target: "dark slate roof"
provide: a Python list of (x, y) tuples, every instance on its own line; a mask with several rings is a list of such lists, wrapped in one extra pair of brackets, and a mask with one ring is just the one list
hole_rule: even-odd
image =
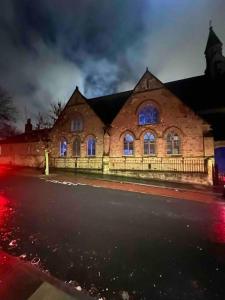
[(42, 129), (38, 130), (33, 130), (29, 132), (20, 134), (15, 136), (12, 136), (2, 140), (0, 140), (0, 144), (9, 144), (18, 143), (37, 142), (43, 140), (41, 141), (46, 141), (48, 140), (48, 136), (50, 129)]
[(213, 30), (213, 29), (211, 26), (210, 29), (207, 43), (205, 51), (206, 54), (206, 51), (215, 45), (219, 45), (218, 44), (222, 45), (222, 43)]
[(209, 83), (207, 77), (203, 75), (204, 76), (199, 76), (180, 80), (171, 82), (165, 83), (165, 86), (174, 94), (179, 98), (187, 105), (189, 106), (196, 111), (208, 108), (212, 105), (211, 96), (211, 91), (210, 94), (206, 92), (206, 88), (208, 91)]
[[(210, 124), (212, 125), (213, 130), (213, 134), (216, 140), (225, 139), (225, 113), (220, 109), (225, 107), (225, 80), (224, 78), (219, 81), (214, 82), (205, 75), (201, 75), (203, 76), (199, 76), (176, 81), (167, 83), (165, 85), (169, 90), (179, 98), (188, 106), (204, 119)], [(216, 108), (217, 112), (214, 112)]]
[[(195, 112), (212, 125), (213, 130), (213, 134), (216, 140), (225, 140), (225, 115), (224, 110), (219, 109), (225, 107), (225, 81), (224, 77), (220, 82), (213, 82), (205, 75), (200, 76), (169, 82), (164, 84), (172, 93), (180, 99)], [(106, 125), (110, 125), (125, 103), (132, 93), (133, 90), (123, 92), (105, 96), (90, 99), (86, 99), (89, 105)], [(10, 143), (33, 142), (48, 139), (48, 134), (50, 129), (43, 129), (41, 130), (34, 130), (30, 133), (26, 133), (0, 141), (0, 143)]]
[(107, 125), (111, 124), (116, 115), (117, 115), (124, 104), (131, 94), (132, 90), (131, 91), (127, 91), (110, 95), (95, 98), (89, 99), (87, 99), (87, 101), (91, 107), (106, 125)]
[[(218, 82), (214, 82), (203, 74), (202, 76), (193, 77), (176, 81), (170, 82), (164, 84), (168, 89), (194, 111), (209, 123), (212, 125), (214, 136), (216, 140), (225, 139), (225, 116), (224, 112), (210, 112), (211, 109), (216, 108), (221, 108), (225, 107), (225, 86), (224, 81)], [(126, 101), (132, 93), (132, 90), (124, 92), (90, 99), (86, 100), (92, 108), (105, 124), (107, 125), (111, 124), (116, 115), (117, 115)]]

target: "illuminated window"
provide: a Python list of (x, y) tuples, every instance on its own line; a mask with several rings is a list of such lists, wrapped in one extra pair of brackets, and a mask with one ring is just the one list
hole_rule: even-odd
[(167, 139), (166, 137), (167, 145), (167, 154), (173, 155), (177, 155), (180, 154), (180, 138), (177, 133), (173, 132), (171, 132), (167, 134)]
[(132, 135), (130, 134), (126, 134), (124, 137), (124, 141), (123, 139), (124, 145), (124, 155), (133, 155), (134, 153), (134, 139)]
[(144, 155), (154, 155), (155, 153), (155, 136), (151, 133), (147, 132), (144, 136)]
[(67, 140), (64, 138), (62, 138), (60, 142), (60, 156), (64, 157), (67, 156)]
[(158, 109), (154, 106), (150, 104), (143, 106), (139, 111), (139, 125), (156, 124), (159, 122), (159, 114)]
[(87, 141), (87, 155), (90, 156), (95, 156), (96, 152), (96, 142), (94, 137), (89, 137)]
[(83, 120), (81, 116), (76, 116), (76, 118), (74, 118), (71, 122), (71, 131), (74, 132), (79, 132), (83, 130)]
[(80, 138), (78, 137), (76, 137), (73, 143), (73, 156), (80, 156)]

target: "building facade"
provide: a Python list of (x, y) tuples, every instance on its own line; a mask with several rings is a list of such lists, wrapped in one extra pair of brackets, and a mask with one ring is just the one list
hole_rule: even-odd
[(89, 171), (117, 175), (146, 178), (205, 184), (212, 184), (212, 168), (214, 152), (214, 143), (213, 138), (210, 134), (211, 126), (196, 114), (178, 98), (163, 84), (147, 70), (136, 86), (132, 91), (87, 100), (77, 88), (68, 102), (60, 117), (52, 129), (50, 135), (50, 148), (51, 165), (56, 168), (69, 168), (82, 171)]
[[(55, 168), (66, 168), (74, 171), (91, 172), (132, 177), (156, 179), (209, 185), (213, 185), (214, 149), (214, 136), (218, 134), (217, 129), (218, 123), (214, 122), (219, 117), (213, 118), (209, 105), (216, 104), (212, 99), (217, 99), (215, 91), (223, 98), (222, 105), (224, 104), (225, 91), (219, 89), (224, 83), (223, 60), (219, 55), (221, 51), (221, 44), (211, 27), (205, 53), (207, 66), (205, 75), (164, 84), (147, 69), (133, 90), (106, 96), (90, 99), (85, 98), (77, 87), (52, 129), (45, 133), (45, 137), (40, 133), (38, 140), (31, 141), (32, 131), (26, 133), (27, 138), (16, 138), (21, 142), (16, 143), (9, 139), (0, 142), (0, 162), (33, 166), (44, 166), (44, 149), (48, 150), (50, 158), (50, 167)], [(21, 158), (18, 154), (19, 145), (27, 149), (35, 149), (41, 151), (33, 153), (29, 150), (26, 153), (26, 160)], [(212, 54), (216, 52), (217, 48), (216, 59)], [(213, 67), (213, 63), (217, 65), (217, 69)]]

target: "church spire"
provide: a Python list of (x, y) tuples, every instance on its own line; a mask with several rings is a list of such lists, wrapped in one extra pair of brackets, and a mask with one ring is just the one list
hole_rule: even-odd
[(215, 33), (212, 26), (212, 22), (210, 20), (209, 34), (207, 43), (205, 51), (205, 53), (206, 55), (208, 51), (212, 48), (219, 45), (222, 47), (222, 43), (218, 37)]
[(225, 72), (225, 57), (223, 56), (222, 49), (223, 44), (222, 43), (214, 31), (212, 25), (211, 21), (210, 20), (209, 34), (207, 42), (205, 51), (206, 63), (206, 67), (205, 74), (212, 79), (216, 79), (219, 77), (224, 76)]

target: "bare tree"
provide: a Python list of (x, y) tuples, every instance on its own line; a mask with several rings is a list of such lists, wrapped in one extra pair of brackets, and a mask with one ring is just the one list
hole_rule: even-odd
[(65, 106), (62, 102), (58, 101), (58, 103), (57, 104), (53, 103), (50, 104), (50, 108), (48, 113), (42, 113), (40, 111), (36, 117), (36, 124), (35, 128), (38, 129), (48, 128), (52, 127), (58, 118)]
[(15, 121), (16, 114), (16, 110), (13, 104), (11, 96), (5, 90), (0, 87), (0, 122), (10, 122)]
[(0, 138), (3, 138), (14, 135), (19, 133), (14, 124), (16, 118), (17, 112), (12, 100), (11, 96), (9, 95), (7, 91), (0, 87)]
[(51, 120), (52, 123), (54, 124), (60, 115), (63, 110), (65, 106), (65, 104), (60, 101), (58, 101), (57, 104), (53, 103), (50, 104), (49, 116)]
[(48, 115), (43, 113), (39, 112), (37, 116), (36, 117), (36, 124), (35, 129), (40, 130), (38, 129), (50, 128), (51, 126), (51, 122), (49, 120)]

